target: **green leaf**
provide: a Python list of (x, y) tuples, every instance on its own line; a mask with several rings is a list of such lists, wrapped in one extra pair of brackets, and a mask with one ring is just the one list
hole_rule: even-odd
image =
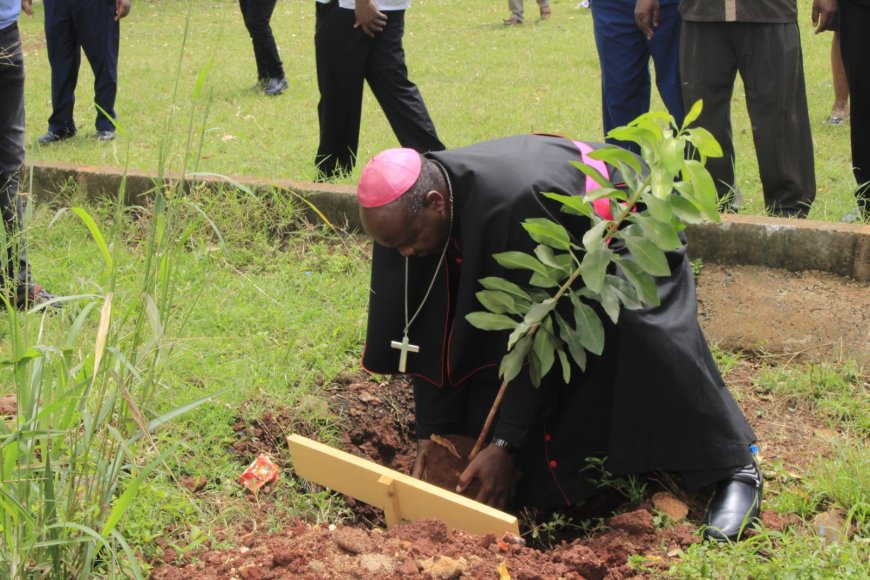
[(487, 277), (479, 280), (479, 283), (485, 288), (489, 290), (501, 291), (526, 301), (531, 301), (529, 294), (518, 285), (502, 278), (496, 277)]
[(513, 331), (510, 335), (508, 339), (507, 350), (510, 351), (519, 340), (523, 337), (530, 331), (531, 327), (530, 325), (524, 322), (520, 322)]
[(645, 147), (652, 148), (659, 139), (660, 131), (656, 132), (640, 127), (618, 127), (608, 132), (607, 137), (617, 140), (633, 142)]
[(651, 189), (653, 196), (659, 199), (667, 199), (673, 192), (674, 174), (664, 170), (660, 167), (653, 167), (651, 174)]
[(585, 254), (581, 264), (581, 274), (584, 284), (591, 290), (597, 293), (601, 291), (606, 273), (612, 257), (611, 251), (603, 247), (595, 252)]
[(499, 375), (504, 382), (509, 382), (515, 378), (521, 370), (527, 354), (529, 353), (532, 343), (532, 337), (524, 336), (517, 344), (515, 348), (502, 358), (499, 370)]
[(661, 156), (662, 164), (671, 177), (678, 175), (685, 155), (685, 143), (682, 139), (674, 138), (669, 136), (664, 139), (661, 148)]
[(596, 169), (589, 165), (578, 161), (572, 161), (571, 163), (582, 172), (589, 177), (591, 177), (600, 187), (609, 188), (613, 188), (613, 184)]
[[(675, 196), (672, 195), (667, 198), (663, 199), (656, 197), (649, 192), (646, 192), (641, 195), (641, 201), (646, 207), (650, 216), (662, 222), (669, 222), (673, 215), (670, 203), (670, 199)], [(630, 215), (630, 219), (642, 214), (635, 212)]]
[(723, 152), (718, 142), (712, 134), (707, 130), (701, 127), (695, 127), (689, 131), (686, 137), (697, 149), (704, 157), (722, 157)]
[(490, 312), (476, 311), (466, 315), (466, 320), (473, 326), (479, 329), (492, 331), (495, 330), (513, 330), (519, 323), (513, 319), (503, 314), (497, 314)]
[(599, 221), (583, 235), (582, 242), (583, 246), (587, 253), (592, 253), (600, 249), (604, 248), (603, 238), (606, 230), (609, 226), (610, 222), (606, 220)]
[(664, 252), (651, 241), (642, 237), (631, 235), (625, 235), (623, 238), (634, 261), (645, 271), (654, 276), (666, 276), (670, 275), (670, 269)]
[(703, 101), (699, 99), (693, 104), (691, 108), (687, 113), (684, 119), (682, 127), (684, 129), (693, 123), (700, 115), (702, 111), (703, 107)]
[[(540, 377), (542, 378), (548, 374), (555, 361), (555, 350), (554, 337), (545, 328), (546, 325), (542, 325), (535, 334), (533, 342), (533, 351), (540, 364)], [(540, 386), (540, 380), (538, 382), (535, 386)]]
[(87, 228), (103, 257), (107, 270), (111, 271), (113, 267), (113, 260), (111, 252), (105, 240), (96, 223), (86, 210), (80, 207), (73, 207), (69, 210), (80, 218)]
[(509, 251), (493, 255), (498, 264), (505, 268), (512, 269), (524, 269), (532, 271), (546, 277), (550, 275), (546, 266), (542, 264), (534, 257), (523, 252), (515, 251)]
[(668, 219), (667, 223), (646, 215), (638, 214), (633, 221), (640, 229), (645, 237), (653, 242), (660, 248), (667, 251), (681, 248), (682, 244), (677, 231)]
[(616, 167), (621, 163), (631, 168), (637, 174), (642, 174), (642, 167), (640, 159), (634, 154), (623, 148), (610, 145), (604, 147), (593, 151), (589, 155), (590, 158), (606, 162)]
[(624, 307), (633, 310), (642, 308), (643, 306), (636, 289), (633, 285), (624, 279), (614, 275), (607, 275), (605, 282), (605, 288), (607, 288), (615, 293)]
[(578, 333), (556, 312), (555, 317), (560, 330), (560, 336), (567, 346), (571, 357), (581, 370), (585, 372), (587, 359), (586, 352), (582, 345)]
[(562, 371), (562, 376), (564, 383), (568, 384), (570, 381), (571, 373), (571, 369), (570, 362), (565, 352), (557, 349), (556, 353), (559, 359)]
[(692, 224), (703, 223), (705, 219), (699, 208), (687, 198), (682, 196), (673, 196), (671, 200), (671, 204), (674, 214), (682, 221), (686, 223)]
[(140, 470), (139, 474), (127, 485), (124, 492), (113, 504), (112, 509), (107, 518), (100, 535), (104, 538), (108, 536), (119, 522), (130, 505), (134, 500), (140, 486), (157, 465), (159, 465), (173, 449), (167, 449), (154, 459), (150, 463)]
[(620, 299), (615, 289), (610, 284), (604, 283), (600, 293), (600, 304), (608, 316), (615, 325), (618, 321), (620, 310)]
[(615, 260), (628, 280), (635, 288), (640, 299), (645, 305), (658, 306), (660, 302), (655, 282), (651, 275), (646, 272), (638, 265), (631, 260), (615, 256)]
[(558, 279), (558, 277), (549, 275), (543, 275), (536, 273), (530, 277), (529, 284), (540, 288), (555, 288), (560, 286)]
[(590, 203), (589, 203), (580, 196), (572, 196), (553, 193), (543, 193), (542, 195), (550, 199), (560, 202), (562, 205), (561, 211), (568, 214), (585, 216), (590, 217), (593, 215), (594, 211)]
[(585, 349), (594, 354), (599, 355), (603, 352), (604, 342), (604, 328), (598, 316), (592, 307), (582, 302), (572, 292), (571, 296), (574, 309), (575, 326), (581, 343)]
[(561, 225), (551, 220), (544, 218), (531, 218), (524, 221), (521, 225), (535, 242), (561, 250), (566, 250), (570, 248), (570, 239), (567, 230)]
[(523, 314), (530, 304), (530, 301), (522, 301), (511, 295), (500, 291), (485, 290), (480, 291), (475, 294), (478, 300), (488, 311), (499, 314), (509, 313), (514, 314)]
[(536, 247), (534, 251), (535, 255), (541, 263), (555, 270), (563, 270), (563, 263), (559, 262), (551, 247), (541, 244)]
[(718, 221), (719, 217), (718, 210), (718, 197), (715, 184), (710, 174), (700, 162), (693, 160), (686, 160), (683, 169), (684, 178), (687, 172), (690, 181), (691, 181), (696, 202), (704, 215), (709, 219), (713, 221)]
[(533, 304), (525, 316), (523, 322), (530, 326), (538, 324), (555, 308), (557, 302), (555, 298), (549, 298), (541, 302)]

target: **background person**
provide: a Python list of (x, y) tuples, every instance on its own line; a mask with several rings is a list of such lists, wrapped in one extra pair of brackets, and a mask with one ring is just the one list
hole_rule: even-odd
[[(506, 26), (512, 26), (524, 23), (524, 0), (508, 0), (508, 5), (510, 16), (502, 22)], [(540, 16), (542, 20), (550, 19), (552, 13), (549, 0), (537, 0), (540, 12)]]
[(48, 131), (37, 140), (41, 144), (46, 145), (73, 137), (78, 132), (74, 120), (75, 93), (81, 61), (81, 51), (85, 53), (94, 75), (94, 102), (98, 107), (96, 117), (96, 138), (101, 141), (112, 141), (116, 135), (114, 122), (117, 118), (114, 108), (118, 84), (118, 63), (120, 30), (119, 21), (130, 13), (131, 0), (116, 0), (112, 3), (102, 0), (44, 0), (45, 18), (45, 30), (48, 58), (51, 70), (52, 113), (48, 121)]
[(265, 95), (270, 96), (279, 95), (285, 91), (289, 85), (285, 77), (283, 66), (273, 34), (270, 22), (277, 0), (238, 0), (244, 21), (252, 41), (257, 70), (257, 82), (255, 86), (257, 90), (262, 90)]
[(417, 86), (409, 80), (403, 45), (405, 15), (411, 0), (317, 0), (316, 11), (315, 51), (320, 100), (318, 104), (320, 138), (315, 160), (319, 180), (331, 179), (351, 172), (355, 164), (359, 140), (364, 82), (368, 83), (401, 145), (423, 152), (444, 149)]
[(21, 231), (24, 216), (22, 199), (19, 190), (25, 156), (25, 108), (24, 97), (25, 75), (23, 48), (17, 22), (22, 8), (28, 15), (32, 15), (31, 0), (0, 0), (0, 209), (2, 209), (5, 237), (3, 262), (6, 266), (0, 270), (0, 283), (14, 306), (25, 308), (44, 303), (56, 297), (37, 284), (33, 283)]

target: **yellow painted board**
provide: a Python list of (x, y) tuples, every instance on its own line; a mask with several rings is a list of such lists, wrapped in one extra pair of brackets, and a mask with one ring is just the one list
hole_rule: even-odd
[(296, 474), (304, 478), (382, 509), (387, 508), (394, 515), (389, 519), (395, 519), (397, 510), (401, 520), (413, 521), (428, 519), (438, 519), (445, 522), (449, 528), (459, 528), (476, 535), (491, 533), (501, 535), (504, 531), (519, 535), (518, 521), (516, 517), (486, 505), (391, 469), (293, 433), (287, 438)]

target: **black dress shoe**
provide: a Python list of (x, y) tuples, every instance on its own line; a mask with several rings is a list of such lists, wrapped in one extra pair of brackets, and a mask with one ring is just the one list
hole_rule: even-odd
[(268, 96), (277, 96), (284, 92), (289, 86), (288, 81), (283, 77), (281, 78), (270, 78), (266, 84), (263, 93)]
[(98, 130), (96, 133), (96, 139), (99, 141), (110, 141), (114, 140), (115, 136), (115, 132), (110, 130)]
[(756, 464), (752, 463), (740, 469), (733, 475), (719, 483), (716, 492), (704, 521), (705, 527), (702, 534), (705, 538), (723, 542), (739, 540), (750, 524), (758, 520), (760, 509), (763, 485), (763, 479)]
[(37, 142), (41, 145), (45, 145), (57, 142), (71, 138), (75, 135), (75, 131), (70, 131), (54, 132), (50, 130), (44, 134), (37, 139)]

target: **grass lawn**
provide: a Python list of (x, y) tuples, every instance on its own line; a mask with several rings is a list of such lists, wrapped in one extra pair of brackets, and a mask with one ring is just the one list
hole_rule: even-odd
[[(136, 497), (118, 526), (132, 552), (151, 560), (166, 547), (182, 555), (251, 520), (262, 526), (262, 516), (237, 479), (244, 466), (233, 449), (235, 424), (288, 408), (324, 441), (336, 441), (339, 427), (323, 401), (322, 387), (341, 372), (357, 369), (365, 329), (369, 263), (366, 240), (313, 228), (299, 219), (299, 207), (283, 194), (168, 192), (167, 203), (132, 209), (85, 202), (82, 192), (69, 190), (54, 204), (37, 207), (27, 228), (28, 249), (39, 282), (64, 295), (81, 294), (56, 315), (7, 315), (0, 330), (0, 395), (17, 393), (20, 425), (0, 421), (0, 454), (0, 576), (24, 576), (19, 558), (37, 557), (44, 575), (53, 567), (51, 547), (78, 535), (66, 528), (64, 540), (40, 532), (53, 527), (56, 506), (79, 525), (103, 525), (104, 512)], [(139, 1), (122, 25), (121, 86), (117, 108), (126, 134), (108, 145), (91, 140), (90, 73), (83, 70), (78, 106), (80, 137), (52, 147), (29, 146), (29, 159), (97, 165), (181, 169), (310, 180), (317, 137), (312, 2), (279, 2), (273, 21), (291, 84), (289, 93), (271, 100), (250, 91), (255, 76), (250, 44), (234, 2)], [(594, 138), (600, 135), (597, 65), (589, 15), (574, 9), (575, 1), (555, 1), (553, 19), (504, 30), (504, 5), (418, 0), (409, 15), (406, 41), (412, 77), (418, 82), (444, 141), (453, 147), (515, 132), (544, 131)], [(813, 565), (842, 558), (858, 570), (867, 553), (866, 380), (846, 362), (820, 379), (816, 370), (799, 366), (771, 370), (758, 388), (787, 400), (836, 410), (829, 427), (844, 433), (842, 454), (809, 459), (806, 472), (769, 487), (769, 504), (809, 520), (827, 504), (849, 511), (859, 533), (841, 551), (814, 552), (815, 541), (787, 532), (783, 541), (718, 551), (702, 547), (685, 554), (684, 576), (727, 574), (737, 562), (764, 577), (763, 563), (813, 554)], [(827, 60), (830, 37), (813, 37), (803, 22), (820, 195), (811, 217), (835, 220), (852, 208), (847, 128), (824, 126), (832, 97)], [(37, 2), (35, 19), (23, 18), (28, 64), (28, 140), (43, 133), (50, 108), (49, 75), (41, 26), (42, 6)], [(315, 494), (287, 475), (275, 488), (265, 531), (281, 527), (292, 514), (335, 522), (347, 514), (341, 501), (325, 493)], [(743, 99), (735, 97), (740, 176), (754, 214), (761, 205)], [(379, 110), (368, 94), (360, 155), (365, 158), (396, 143)], [(123, 542), (106, 528), (102, 536), (119, 561), (86, 550), (76, 562), (97, 561), (103, 571), (131, 573)], [(213, 397), (155, 431), (155, 440), (135, 439), (138, 424), (209, 396)], [(77, 466), (86, 479), (76, 486), (60, 475), (78, 458), (81, 441), (102, 454)], [(214, 59), (202, 97), (193, 97), (197, 76)], [(204, 478), (204, 488), (194, 495), (178, 482), (187, 476)], [(184, 153), (190, 134), (203, 137), (201, 154)], [(63, 206), (83, 206), (87, 214), (54, 213)], [(720, 365), (727, 369), (731, 353), (718, 353)], [(181, 58), (185, 24), (189, 20), (187, 45)], [(180, 61), (178, 99), (172, 95)], [(825, 477), (842, 469), (849, 478)]]
[[(155, 170), (161, 146), (170, 135), (176, 147), (164, 147), (168, 168), (190, 170), (177, 155), (189, 125), (175, 120), (167, 130), (167, 118), (175, 102), (188, 104), (200, 71), (210, 70), (206, 89), (210, 108), (198, 170), (224, 174), (309, 180), (315, 176), (313, 161), (318, 139), (316, 74), (314, 60), (314, 2), (291, 0), (277, 3), (272, 23), (291, 89), (278, 98), (266, 98), (251, 91), (256, 75), (252, 47), (235, 1), (196, 0), (189, 1), (136, 0), (130, 16), (122, 22), (117, 111), (126, 136), (109, 145), (93, 140), (92, 74), (83, 60), (76, 111), (80, 138), (49, 147), (30, 146), (29, 159), (118, 167), (130, 154), (130, 167)], [(540, 22), (532, 5), (526, 25), (507, 28), (500, 23), (507, 10), (503, 2), (474, 3), (458, 0), (416, 0), (406, 19), (405, 47), (411, 78), (418, 84), (441, 137), (449, 148), (503, 136), (538, 131), (592, 140), (602, 138), (598, 60), (588, 11), (576, 9), (577, 0), (553, 0), (553, 18)], [(829, 57), (831, 34), (813, 35), (807, 6), (800, 2), (806, 79), (815, 147), (818, 194), (810, 218), (836, 221), (854, 207), (848, 127), (824, 125), (833, 99)], [(22, 17), (28, 71), (27, 116), (29, 143), (45, 131), (51, 110), (50, 75), (42, 26), (44, 8), (36, 1), (34, 18)], [(745, 213), (761, 214), (763, 205), (742, 86), (738, 86), (732, 102), (739, 183), (747, 198)], [(366, 92), (359, 155), (363, 160), (397, 143), (372, 94)], [(177, 80), (180, 100), (173, 100)], [(656, 95), (654, 108), (663, 108)]]

